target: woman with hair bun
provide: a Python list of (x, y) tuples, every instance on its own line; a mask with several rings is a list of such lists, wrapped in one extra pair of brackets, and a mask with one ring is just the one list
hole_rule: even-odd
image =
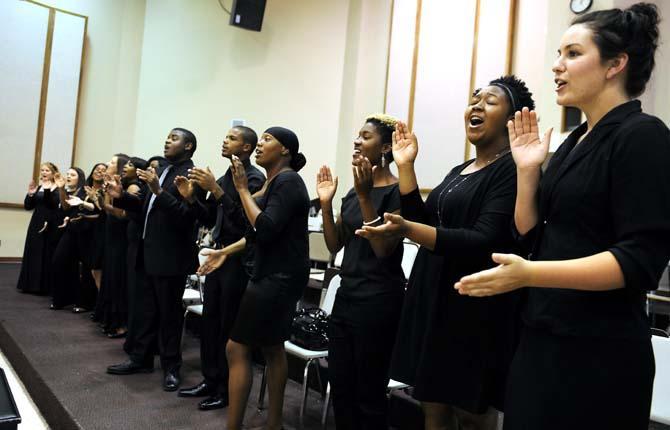
[(46, 162), (41, 164), (38, 184), (31, 180), (28, 187), (28, 192), (24, 200), (24, 209), (33, 210), (25, 241), (21, 270), (17, 286), (20, 292), (45, 295), (50, 293), (51, 259), (57, 243), (57, 236), (55, 232), (58, 224), (56, 220), (56, 210), (58, 206), (58, 194), (54, 178), (59, 169), (52, 163)]
[(399, 171), (399, 186), (402, 215), (386, 214), (383, 226), (364, 226), (357, 233), (365, 237), (406, 237), (421, 245), (409, 280), (391, 364), (391, 378), (414, 386), (413, 397), (421, 402), (427, 430), (449, 429), (496, 430), (498, 410), (503, 410), (505, 382), (517, 335), (519, 293), (513, 293), (482, 301), (458, 295), (452, 285), (465, 274), (493, 266), (489, 254), (495, 249), (513, 250), (515, 245), (510, 226), (513, 216), (516, 183), (515, 167), (510, 152), (506, 122), (522, 107), (534, 108), (534, 101), (524, 82), (513, 76), (503, 76), (474, 91), (464, 114), (465, 137), (476, 147), (476, 157), (453, 168), (439, 185), (430, 192), (425, 203), (420, 195), (414, 165), (419, 150), (417, 139), (403, 123), (398, 122), (393, 138), (392, 152)]
[(251, 364), (251, 348), (260, 347), (267, 364), (269, 400), (267, 430), (279, 430), (282, 426), (282, 413), (285, 387), (287, 379), (287, 364), (284, 341), (288, 339), (295, 307), (308, 281), (310, 267), (307, 222), (310, 201), (305, 184), (297, 172), (306, 164), (306, 158), (299, 151), (299, 141), (294, 132), (282, 127), (271, 127), (262, 134), (256, 148), (256, 163), (266, 170), (267, 181), (261, 190), (253, 195), (249, 190), (247, 177), (241, 160), (235, 156), (231, 159), (233, 179), (246, 216), (251, 227), (245, 238), (220, 250), (212, 251), (198, 272), (206, 274), (221, 266), (227, 256), (254, 244), (253, 270), (240, 304), (238, 315), (227, 344), (226, 351), (229, 367), (229, 402), (227, 430), (241, 430), (252, 381)]
[(554, 69), (558, 105), (577, 107), (586, 114), (586, 122), (573, 131), (556, 151), (542, 176), (541, 167), (548, 154), (550, 131), (540, 141), (535, 113), (524, 108), (508, 125), (513, 155), (517, 166), (518, 188), (514, 218), (517, 231), (530, 245), (528, 260), (512, 254), (492, 254), (498, 267), (463, 278), (455, 286), (462, 295), (489, 296), (526, 287), (528, 295), (523, 308), (523, 329), (510, 371), (505, 410), (505, 430), (602, 429), (646, 430), (648, 426), (655, 367), (645, 306), (646, 291), (655, 289), (670, 255), (670, 132), (659, 118), (643, 113), (638, 98), (652, 74), (659, 33), (657, 7), (640, 2), (625, 10), (613, 9), (593, 12), (576, 18), (563, 35)]
[(333, 255), (344, 248), (341, 276), (342, 280), (336, 296), (328, 327), (329, 373), (337, 429), (379, 429), (388, 427), (387, 418), (388, 404), (386, 394), (389, 379), (388, 372), (404, 294), (405, 277), (401, 265), (403, 250), (400, 237), (365, 239), (353, 233), (363, 225), (380, 225), (384, 213), (400, 213), (400, 197), (397, 178), (391, 172), (390, 165), (393, 160), (391, 149), (392, 136), (397, 120), (389, 115), (374, 115), (367, 118), (353, 143), (352, 167), (355, 185), (342, 200), (341, 216), (334, 220), (332, 202), (337, 189), (337, 177), (333, 178), (328, 166), (322, 166), (317, 176), (317, 192), (322, 207), (326, 244)]

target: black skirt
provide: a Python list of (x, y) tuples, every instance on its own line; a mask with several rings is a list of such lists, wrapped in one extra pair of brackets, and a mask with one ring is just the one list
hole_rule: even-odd
[(620, 430), (648, 430), (655, 365), (650, 338), (643, 341), (637, 340), (558, 336), (545, 331), (525, 327), (510, 370), (505, 408), (504, 430), (590, 430), (597, 429)]
[(300, 298), (308, 280), (309, 272), (301, 274), (295, 274), (275, 273), (257, 280), (250, 280), (242, 299), (236, 321), (230, 336), (231, 340), (248, 346), (257, 347), (273, 346), (281, 344), (290, 337), (290, 330), (297, 302)]

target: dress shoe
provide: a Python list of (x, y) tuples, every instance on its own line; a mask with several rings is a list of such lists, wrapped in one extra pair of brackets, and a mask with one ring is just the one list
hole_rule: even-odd
[(113, 339), (125, 338), (127, 335), (127, 331), (124, 331), (120, 332), (108, 332), (107, 335), (108, 338)]
[(203, 381), (197, 385), (192, 387), (180, 389), (178, 393), (178, 397), (198, 397), (211, 396), (215, 394), (215, 388)]
[(131, 360), (120, 364), (109, 366), (107, 369), (107, 373), (117, 375), (127, 375), (139, 373), (150, 373), (154, 371), (153, 366), (144, 366), (140, 364), (136, 363)]
[(49, 307), (50, 310), (59, 310), (63, 309), (63, 306), (57, 306), (53, 304), (52, 303)]
[(82, 307), (78, 307), (76, 306), (72, 308), (72, 313), (78, 314), (79, 313), (84, 313), (90, 311), (87, 309)]
[(218, 394), (207, 398), (199, 402), (198, 406), (199, 410), (205, 411), (224, 408), (228, 405), (229, 401), (227, 396), (223, 396)]
[(180, 382), (180, 377), (178, 372), (173, 371), (169, 371), (165, 373), (163, 385), (163, 390), (171, 392), (177, 390), (181, 381)]

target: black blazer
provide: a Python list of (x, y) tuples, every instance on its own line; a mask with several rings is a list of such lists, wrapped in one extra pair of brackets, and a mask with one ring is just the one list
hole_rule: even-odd
[[(153, 194), (148, 190), (143, 200), (127, 193), (115, 201), (114, 205), (128, 210), (141, 211), (141, 216), (139, 220), (140, 238), (144, 229), (144, 223), (146, 218), (146, 230), (142, 243), (142, 247), (135, 262), (135, 268), (143, 267), (147, 274), (154, 276), (179, 276), (193, 273), (198, 266), (196, 241), (197, 235), (197, 212), (193, 206), (184, 201), (173, 182), (176, 176), (187, 176), (188, 172), (195, 164), (189, 159), (177, 164), (173, 164), (162, 184), (163, 192), (157, 196), (147, 218), (149, 203)], [(201, 189), (196, 187), (196, 198), (204, 201), (204, 193)], [(156, 173), (160, 177), (167, 166)]]
[(539, 221), (533, 232), (535, 236), (530, 257), (535, 260), (562, 260), (579, 258), (609, 251), (615, 256), (624, 274), (626, 288), (602, 292), (593, 292), (562, 289), (530, 288), (523, 319), (529, 325), (563, 335), (594, 336), (617, 338), (648, 338), (649, 332), (645, 308), (646, 291), (655, 289), (670, 255), (670, 131), (658, 118), (642, 113), (640, 102), (635, 100), (616, 107), (603, 117), (586, 137), (577, 145), (578, 139), (586, 130), (586, 123), (573, 131), (553, 156), (541, 181), (539, 193)]

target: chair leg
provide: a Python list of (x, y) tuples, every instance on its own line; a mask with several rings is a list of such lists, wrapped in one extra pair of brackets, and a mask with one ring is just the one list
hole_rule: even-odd
[(308, 380), (309, 368), (313, 360), (314, 359), (309, 359), (306, 364), (304, 368), (303, 383), (303, 389), (301, 406), (300, 411), (300, 422), (301, 426), (304, 426), (304, 413), (306, 406), (307, 399), (308, 393)]
[(258, 403), (257, 408), (260, 411), (264, 409), (264, 400), (267, 383), (267, 366), (268, 365), (264, 366), (263, 371), (259, 393)]
[(315, 359), (314, 361), (316, 374), (317, 374), (317, 379), (319, 386), (320, 393), (322, 398), (323, 399), (325, 395), (324, 388), (322, 381), (322, 379), (320, 373), (320, 364), (319, 359)]
[(326, 388), (325, 396), (323, 404), (322, 416), (321, 420), (322, 428), (324, 430), (326, 430), (327, 426), (327, 419), (329, 407), (330, 399), (330, 384), (328, 381)]

